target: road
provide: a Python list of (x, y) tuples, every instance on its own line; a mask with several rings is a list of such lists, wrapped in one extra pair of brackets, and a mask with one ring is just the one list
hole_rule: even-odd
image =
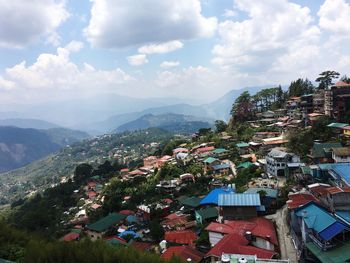
[(282, 209), (278, 210), (275, 214), (266, 216), (266, 218), (273, 220), (276, 224), (277, 231), (280, 247), (281, 258), (284, 259), (289, 259), (291, 263), (296, 263), (298, 262), (297, 257), (297, 252), (294, 247), (291, 237), (289, 233), (289, 227), (287, 221), (287, 206), (285, 205)]

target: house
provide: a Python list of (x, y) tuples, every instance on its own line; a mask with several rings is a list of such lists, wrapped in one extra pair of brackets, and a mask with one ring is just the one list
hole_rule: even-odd
[(214, 173), (215, 174), (228, 175), (231, 171), (231, 164), (229, 163), (223, 163), (218, 165), (214, 165), (213, 164), (212, 169)]
[(193, 161), (193, 156), (188, 153), (182, 152), (178, 153), (175, 157), (176, 161), (180, 164), (185, 166), (191, 162)]
[(288, 201), (286, 202), (289, 210), (293, 210), (310, 202), (318, 202), (318, 201), (311, 193), (305, 192), (298, 192), (300, 193), (296, 193), (290, 194), (288, 196)]
[(209, 233), (209, 240), (212, 247), (221, 241), (224, 236), (231, 234), (236, 234), (248, 238), (250, 242), (250, 244), (256, 247), (269, 250), (277, 251), (279, 246), (278, 241), (277, 234), (273, 222), (265, 218), (261, 217), (257, 217), (247, 220), (243, 220), (225, 221), (224, 224), (219, 223), (215, 222), (210, 223), (206, 229)]
[(87, 228), (87, 235), (93, 240), (101, 239), (104, 234), (109, 230), (110, 230), (117, 227), (116, 226), (122, 223), (126, 217), (127, 216), (117, 213), (110, 213), (110, 214), (91, 224), (87, 225), (86, 230)]
[(338, 142), (319, 143), (315, 142), (311, 150), (311, 154), (309, 156), (315, 164), (324, 163), (329, 163), (333, 162), (332, 155), (332, 149), (339, 148), (343, 146)]
[(204, 254), (189, 246), (173, 246), (168, 248), (167, 248), (165, 252), (161, 255), (161, 258), (165, 260), (171, 260), (174, 256), (178, 257), (184, 261), (198, 263), (201, 261), (204, 256)]
[(190, 173), (186, 173), (184, 174), (183, 174), (179, 176), (180, 182), (181, 183), (191, 183), (195, 182), (195, 178), (194, 175), (193, 175)]
[(181, 147), (174, 149), (173, 150), (173, 157), (175, 157), (180, 153), (189, 153), (189, 149)]
[(188, 210), (190, 211), (200, 206), (200, 201), (201, 203), (202, 198), (196, 197), (188, 197), (181, 200), (180, 201), (180, 205), (182, 205), (183, 206), (185, 211)]
[(206, 147), (201, 147), (196, 149), (195, 152), (195, 154), (199, 155), (203, 155), (208, 154), (214, 150), (215, 150), (215, 147), (213, 146), (204, 146)]
[(219, 194), (218, 198), (219, 214), (219, 221), (222, 222), (225, 220), (230, 220), (245, 219), (252, 218), (257, 216), (257, 210), (261, 207), (261, 203), (259, 194), (255, 194), (233, 193), (226, 193), (224, 194)]
[(350, 84), (346, 83), (342, 81), (339, 81), (328, 90), (325, 91), (325, 114), (339, 121), (345, 116), (346, 112), (349, 112), (350, 108), (349, 109), (350, 95)]
[(197, 224), (201, 225), (211, 220), (214, 220), (218, 218), (218, 210), (214, 207), (209, 207), (201, 209), (195, 211), (195, 215), (197, 223)]
[[(291, 234), (299, 250), (305, 249), (323, 262), (339, 262), (337, 261), (323, 261), (323, 252), (330, 251), (349, 242), (349, 234), (350, 228), (342, 221), (334, 216), (317, 204), (313, 202), (306, 203), (307, 204), (295, 209), (294, 213), (291, 216)], [(350, 258), (350, 253), (348, 253), (348, 258)], [(342, 263), (346, 261), (338, 261)]]
[(288, 153), (286, 148), (282, 147), (276, 147), (271, 150), (268, 154), (266, 158), (266, 173), (271, 176), (277, 177), (278, 176), (283, 176), (287, 177), (290, 175), (291, 171), (297, 168), (299, 168), (300, 164), (300, 157), (293, 153)]
[(220, 165), (221, 163), (222, 162), (218, 159), (211, 157), (206, 158), (203, 162), (204, 164), (204, 172), (206, 173), (211, 170), (214, 165)]
[(165, 216), (169, 215), (170, 207), (168, 204), (163, 205), (165, 204), (157, 203), (159, 204), (147, 205), (143, 205), (143, 204), (138, 206), (136, 214), (138, 218), (141, 222), (148, 222), (153, 219), (153, 218), (156, 212), (160, 217), (167, 217)]
[(212, 151), (212, 155), (216, 158), (221, 159), (227, 158), (230, 152), (227, 150), (223, 148), (218, 148)]
[[(71, 232), (67, 234), (64, 237), (63, 236), (61, 240), (66, 241), (78, 241), (80, 239), (80, 235), (79, 233)], [(0, 261), (1, 263), (1, 259)]]
[(262, 145), (261, 150), (265, 152), (267, 152), (271, 149), (276, 147), (280, 147), (288, 143), (288, 141), (282, 134), (282, 136), (270, 138), (263, 139), (262, 141)]
[(266, 207), (264, 208), (269, 208), (274, 205), (276, 204), (276, 200), (278, 195), (278, 191), (277, 189), (265, 188), (249, 188), (243, 193), (248, 194), (259, 194), (260, 196), (261, 204)]
[(211, 205), (218, 206), (218, 201), (220, 193), (221, 194), (225, 194), (234, 193), (235, 191), (233, 188), (229, 187), (221, 187), (223, 188), (218, 188), (214, 189), (207, 194), (200, 202), (200, 205)]
[(241, 142), (236, 144), (236, 148), (237, 148), (240, 155), (248, 154), (250, 151), (250, 145), (248, 143), (244, 142)]
[(150, 156), (146, 158), (143, 161), (145, 167), (156, 167), (158, 159), (156, 156)]
[(193, 245), (197, 237), (196, 233), (191, 230), (184, 230), (182, 231), (169, 231), (165, 232), (164, 240), (165, 240), (168, 242), (181, 245)]
[(330, 187), (326, 189), (326, 195), (323, 195), (320, 199), (320, 200), (329, 210), (333, 212), (338, 211), (350, 211), (350, 201), (349, 203), (350, 197), (350, 188), (348, 187), (341, 188), (339, 187)]
[(328, 171), (328, 175), (329, 174), (331, 178), (330, 179), (334, 185), (341, 187), (350, 187), (350, 163), (339, 163), (337, 164), (333, 164)]
[(186, 229), (189, 222), (188, 217), (190, 216), (177, 212), (175, 212), (165, 217), (161, 224), (162, 225), (164, 229), (171, 230), (182, 230)]
[(238, 167), (237, 165), (236, 170), (245, 169), (255, 166), (254, 165), (252, 162), (246, 161), (248, 162), (245, 162), (238, 164)]
[(350, 147), (339, 147), (337, 148), (332, 148), (332, 159), (333, 159), (335, 163), (350, 163)]
[(343, 132), (343, 135), (347, 138), (349, 138), (350, 136), (350, 126), (346, 126), (342, 128)]
[(157, 168), (161, 168), (165, 163), (169, 162), (172, 158), (171, 156), (167, 155), (164, 156), (159, 159), (158, 158), (157, 164)]
[(217, 261), (217, 263), (235, 262), (239, 263), (243, 262), (256, 263), (288, 263), (292, 262), (288, 259), (270, 259), (272, 260), (258, 258), (256, 255), (236, 254), (222, 254), (221, 259), (220, 261)]
[(337, 123), (332, 123), (326, 126), (330, 128), (331, 128), (333, 133), (339, 137), (339, 138), (343, 136), (345, 126), (346, 127), (350, 125), (346, 123), (341, 123), (335, 122)]

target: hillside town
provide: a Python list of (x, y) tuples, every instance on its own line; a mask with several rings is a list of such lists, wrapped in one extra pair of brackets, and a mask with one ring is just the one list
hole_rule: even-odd
[[(122, 151), (117, 148), (111, 152), (107, 159), (117, 161), (121, 164), (120, 170), (107, 179), (102, 175), (95, 174), (84, 179), (81, 187), (73, 191), (79, 203), (63, 212), (65, 218), (60, 223), (64, 231), (61, 241), (76, 242), (88, 238), (92, 240), (102, 240), (112, 246), (123, 247), (132, 247), (137, 250), (152, 252), (167, 260), (177, 257), (188, 262), (348, 262), (350, 254), (350, 124), (343, 121), (350, 109), (350, 84), (339, 80), (327, 90), (318, 90), (313, 93), (287, 97), (279, 109), (254, 112), (254, 119), (245, 121), (243, 137), (236, 129), (233, 133), (227, 129), (221, 130), (217, 122), (216, 132), (204, 128), (194, 135), (171, 140), (163, 150), (143, 158), (143, 162), (136, 166), (124, 165), (128, 162)], [(294, 144), (307, 144), (303, 137), (303, 133), (314, 130), (321, 134), (327, 133), (326, 140), (319, 139), (311, 141), (311, 147), (305, 150)], [(155, 141), (146, 147), (156, 148), (161, 146)]]

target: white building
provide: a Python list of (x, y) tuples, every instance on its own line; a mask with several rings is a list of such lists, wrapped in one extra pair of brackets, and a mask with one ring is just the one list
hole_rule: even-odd
[(293, 153), (288, 153), (286, 148), (282, 147), (276, 147), (271, 150), (266, 157), (266, 173), (271, 176), (287, 176), (289, 175), (289, 171), (294, 168), (298, 168), (300, 165), (300, 157)]

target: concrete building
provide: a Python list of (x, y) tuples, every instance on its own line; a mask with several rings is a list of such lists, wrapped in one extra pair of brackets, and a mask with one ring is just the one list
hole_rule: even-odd
[(325, 91), (325, 114), (337, 120), (337, 121), (341, 121), (347, 112), (349, 112), (350, 108), (350, 84), (346, 83), (342, 81), (339, 81), (333, 86), (328, 90)]
[(288, 153), (286, 148), (282, 147), (276, 147), (271, 150), (268, 154), (266, 158), (266, 172), (268, 175), (277, 177), (278, 176), (289, 176), (290, 172), (294, 169), (299, 167), (300, 165), (300, 157), (293, 153)]

